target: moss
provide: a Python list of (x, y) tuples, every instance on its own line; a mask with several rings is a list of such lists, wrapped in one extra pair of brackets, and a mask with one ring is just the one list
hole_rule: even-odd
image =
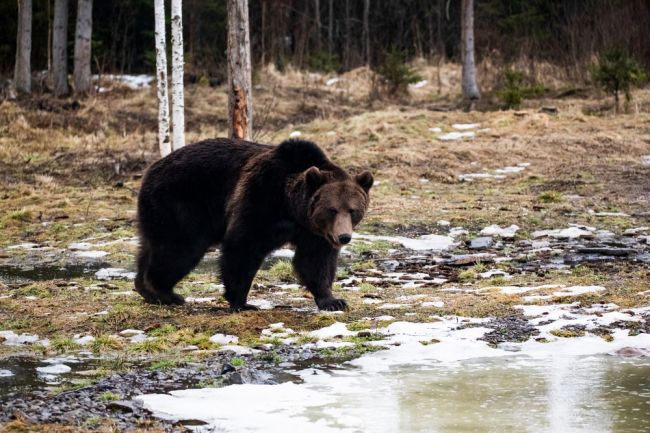
[(561, 329), (551, 330), (550, 333), (555, 336), (565, 338), (570, 338), (581, 337), (585, 335), (585, 331), (583, 329), (575, 328), (563, 328)]
[(560, 203), (564, 201), (564, 197), (563, 197), (562, 193), (561, 193), (557, 191), (544, 191), (537, 196), (537, 201), (541, 202), (542, 203)]
[(233, 366), (234, 367), (241, 367), (245, 365), (246, 363), (245, 359), (237, 357), (234, 357), (229, 360), (229, 364)]
[(99, 400), (105, 402), (114, 401), (122, 399), (121, 395), (108, 391), (107, 391), (99, 395)]
[(150, 370), (165, 370), (173, 368), (177, 366), (178, 366), (179, 362), (177, 360), (169, 359), (159, 359), (161, 360), (154, 361), (149, 367)]

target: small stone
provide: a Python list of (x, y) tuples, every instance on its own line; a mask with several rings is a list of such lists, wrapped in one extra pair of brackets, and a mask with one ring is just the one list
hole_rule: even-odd
[(133, 336), (144, 334), (144, 331), (140, 330), (132, 329), (125, 329), (118, 334), (121, 336), (126, 338), (135, 337)]
[(185, 352), (189, 352), (198, 350), (199, 348), (198, 346), (194, 345), (189, 345), (182, 348), (181, 351)]
[(479, 250), (486, 249), (491, 247), (493, 243), (493, 239), (490, 237), (477, 237), (479, 238), (472, 239), (469, 246), (470, 249), (474, 249)]

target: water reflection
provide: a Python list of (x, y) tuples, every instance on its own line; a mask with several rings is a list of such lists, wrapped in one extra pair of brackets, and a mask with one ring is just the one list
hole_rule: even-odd
[[(160, 416), (178, 419), (201, 419), (211, 423), (217, 431), (260, 432), (281, 431), (293, 426), (311, 432), (390, 432), (481, 433), (575, 433), (637, 433), (650, 432), (650, 361), (646, 359), (627, 360), (611, 356), (570, 357), (555, 356), (543, 359), (515, 358), (477, 359), (460, 363), (396, 367), (387, 372), (370, 373), (360, 368), (334, 372), (302, 371), (305, 383), (270, 386), (269, 392), (262, 392), (259, 385), (244, 385), (213, 390), (186, 390), (173, 395), (143, 396), (144, 403)], [(246, 401), (246, 409), (240, 417), (241, 408), (230, 408), (230, 400)], [(276, 429), (274, 424), (280, 414), (285, 421)], [(198, 431), (212, 431), (201, 426)]]

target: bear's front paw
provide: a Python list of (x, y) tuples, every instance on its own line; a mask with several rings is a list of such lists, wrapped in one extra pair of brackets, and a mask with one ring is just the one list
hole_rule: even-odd
[(235, 313), (243, 311), (256, 311), (260, 309), (257, 306), (249, 304), (245, 303), (247, 304), (237, 305), (231, 305), (230, 310), (230, 311)]
[(320, 299), (316, 299), (316, 303), (319, 309), (325, 311), (343, 311), (348, 309), (347, 303), (344, 299), (328, 298), (324, 298)]

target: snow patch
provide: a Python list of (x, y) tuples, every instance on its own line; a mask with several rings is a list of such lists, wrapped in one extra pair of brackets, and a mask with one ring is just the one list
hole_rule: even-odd
[(120, 278), (131, 280), (135, 279), (136, 273), (128, 271), (122, 268), (102, 268), (95, 273), (95, 278), (102, 280), (121, 279)]
[(493, 236), (497, 236), (505, 238), (514, 238), (518, 230), (520, 229), (519, 226), (513, 224), (512, 226), (502, 228), (498, 225), (493, 225), (486, 227), (481, 230), (480, 234), (484, 235)]
[(373, 241), (380, 240), (402, 244), (403, 247), (413, 250), (436, 250), (440, 251), (449, 249), (457, 244), (453, 238), (449, 236), (434, 235), (434, 234), (420, 236), (420, 237), (416, 239), (399, 236), (384, 236), (365, 234), (354, 234), (353, 237), (357, 239), (368, 240)]
[(240, 339), (236, 336), (232, 335), (228, 335), (220, 333), (218, 333), (213, 335), (208, 339), (212, 342), (216, 344), (221, 345), (238, 344), (239, 340)]

